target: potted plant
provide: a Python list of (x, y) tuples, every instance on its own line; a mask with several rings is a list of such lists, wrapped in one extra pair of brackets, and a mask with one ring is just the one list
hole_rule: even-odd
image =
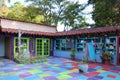
[(113, 55), (107, 51), (106, 51), (104, 52), (103, 52), (101, 56), (100, 55), (102, 62), (103, 63), (107, 65), (109, 65), (112, 60), (113, 62)]
[(82, 62), (79, 62), (78, 64), (78, 68), (80, 73), (83, 72), (83, 73), (87, 73), (88, 69), (87, 59), (88, 61), (87, 57), (83, 56)]
[(72, 49), (71, 52), (71, 59), (74, 60), (75, 60), (75, 56), (76, 52), (75, 54), (75, 49)]

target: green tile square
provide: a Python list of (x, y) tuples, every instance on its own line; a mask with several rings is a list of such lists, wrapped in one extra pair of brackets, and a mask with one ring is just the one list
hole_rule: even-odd
[(61, 75), (73, 73), (70, 71), (66, 71), (64, 72), (59, 73), (61, 74)]
[(32, 70), (28, 71), (29, 72), (32, 74), (40, 73), (41, 71), (37, 69)]
[(46, 74), (41, 74), (38, 76), (43, 77), (50, 76), (50, 74), (48, 73), (44, 73)]
[(65, 80), (66, 79), (67, 80), (69, 78), (73, 78), (71, 76), (67, 75), (63, 75), (56, 77), (60, 80)]

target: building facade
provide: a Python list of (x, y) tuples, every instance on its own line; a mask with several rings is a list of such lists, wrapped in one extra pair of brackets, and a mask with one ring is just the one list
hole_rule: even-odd
[[(19, 30), (20, 30), (22, 34), (21, 39), (21, 44), (20, 49), (21, 47), (21, 53), (24, 53), (25, 49), (30, 55), (35, 56), (41, 55), (46, 56), (54, 56), (59, 57), (70, 58), (71, 49), (73, 49), (74, 48), (76, 52), (76, 59), (77, 59), (81, 60), (83, 55), (84, 55), (84, 47), (86, 42), (89, 46), (89, 52), (90, 56), (95, 58), (96, 60), (96, 62), (101, 62), (101, 58), (100, 57), (103, 51), (108, 51), (112, 54), (113, 54), (114, 59), (112, 63), (112, 64), (117, 65), (119, 65), (120, 63), (120, 26), (112, 26), (108, 27), (96, 28), (80, 29), (71, 31), (63, 32), (57, 32), (55, 27), (51, 26), (33, 23), (20, 21), (13, 20), (9, 19), (1, 18), (0, 21), (0, 53), (1, 51), (0, 55), (1, 57), (4, 56), (7, 58), (14, 60), (18, 52), (18, 36)], [(94, 54), (94, 55), (91, 54), (95, 53)]]
[(27, 53), (28, 51), (30, 55), (34, 56), (38, 55), (49, 56), (52, 54), (53, 54), (53, 50), (50, 48), (52, 48), (51, 44), (52, 46), (52, 39), (51, 35), (55, 33), (56, 33), (56, 28), (53, 26), (44, 25), (40, 24), (25, 22), (19, 21), (8, 19), (1, 18), (0, 21), (0, 50), (1, 48), (0, 53), (1, 51), (0, 55), (1, 57), (5, 56), (5, 57), (13, 60), (16, 56), (18, 52), (18, 34), (20, 30), (21, 32), (21, 43), (20, 47), (21, 49), (21, 53), (23, 53), (26, 48)]

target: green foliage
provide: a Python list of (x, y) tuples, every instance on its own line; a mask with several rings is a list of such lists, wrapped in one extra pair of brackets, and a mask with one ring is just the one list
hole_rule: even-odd
[(81, 15), (80, 14), (81, 11), (84, 10), (86, 5), (81, 5), (77, 2), (75, 3), (68, 4), (70, 5), (64, 10), (62, 18), (62, 20), (63, 18), (62, 23), (66, 24), (65, 25), (66, 30), (71, 27), (73, 28), (71, 29), (77, 29), (83, 27), (87, 26), (86, 25), (85, 18)]
[(25, 13), (25, 8), (20, 2), (16, 2), (13, 6), (10, 7), (11, 12), (8, 14), (8, 18), (12, 18), (18, 20), (24, 20), (24, 16), (26, 12)]
[(15, 61), (21, 64), (30, 64), (35, 63), (46, 62), (47, 60), (45, 57), (41, 56), (32, 56), (28, 58), (24, 57), (24, 55), (20, 56), (22, 57), (17, 57), (16, 56)]
[(107, 51), (105, 52), (103, 52), (101, 56), (101, 59), (113, 61), (113, 55), (111, 54)]
[(8, 10), (10, 9), (4, 6), (3, 6), (1, 7), (0, 8), (0, 17), (7, 17), (7, 16), (11, 11), (12, 10)]
[(27, 22), (28, 21), (39, 23), (42, 23), (44, 20), (43, 15), (39, 13), (41, 13), (41, 9), (38, 8), (33, 5), (30, 5), (26, 7), (25, 8), (26, 13), (25, 13), (24, 18)]
[(6, 6), (5, 1), (11, 2), (9, 1), (11, 0), (0, 0), (0, 17), (7, 17), (7, 16), (10, 12), (9, 8)]
[(89, 4), (90, 3), (94, 5), (93, 18), (94, 22), (95, 20), (95, 27), (100, 27), (111, 26), (120, 25), (120, 17), (119, 19), (120, 15), (120, 6), (116, 4), (119, 3), (119, 0), (89, 0)]
[(85, 64), (87, 63), (87, 59), (83, 59), (82, 61), (84, 65)]
[(86, 64), (88, 60), (87, 57), (88, 56), (83, 56), (82, 61), (83, 64)]
[(71, 51), (71, 57), (75, 57), (75, 53), (76, 54), (74, 47)]
[(13, 3), (15, 4), (10, 7), (5, 6), (1, 6), (0, 9), (0, 17), (10, 18), (13, 19), (25, 21), (32, 22), (40, 23), (44, 22), (44, 19), (42, 14), (40, 14), (41, 12), (41, 10), (33, 5), (25, 6), (20, 3), (21, 2), (15, 2), (17, 3)]
[(43, 17), (44, 17), (44, 21), (47, 25), (48, 24), (52, 25), (53, 24), (57, 26), (58, 22), (62, 22), (65, 26), (65, 30), (69, 30), (66, 28), (70, 28), (71, 27), (75, 29), (82, 27), (85, 27), (86, 25), (85, 19), (83, 18), (81, 14), (80, 14), (83, 9), (84, 11), (84, 9), (86, 5), (81, 5), (77, 2), (75, 3), (69, 0), (49, 0), (51, 1), (47, 0), (28, 0), (26, 1), (31, 1), (32, 3), (33, 4), (37, 6), (41, 9)]
[(53, 18), (53, 11), (52, 11), (54, 8), (52, 4), (53, 4), (53, 0), (28, 0), (26, 1), (31, 1), (33, 5), (37, 6), (41, 11), (40, 15), (41, 14), (42, 14), (44, 18), (44, 23), (47, 24), (51, 25), (53, 20), (52, 16)]
[[(84, 21), (86, 21), (84, 17), (82, 17), (81, 13), (83, 9), (87, 6), (86, 5), (82, 5), (77, 2), (73, 2), (69, 0), (26, 0), (28, 3), (29, 1), (32, 3), (27, 6), (22, 5), (20, 2), (13, 3), (15, 4), (8, 8), (9, 11), (6, 10), (6, 15), (3, 11), (3, 15), (0, 16), (4, 17), (11, 18), (13, 19), (32, 22), (42, 23), (50, 25), (54, 25), (57, 26), (58, 22), (60, 22), (64, 24), (65, 26), (65, 30), (68, 30), (68, 28), (77, 29), (82, 27), (86, 27), (87, 23)], [(5, 0), (0, 0), (3, 1)], [(3, 8), (2, 10), (4, 10)]]

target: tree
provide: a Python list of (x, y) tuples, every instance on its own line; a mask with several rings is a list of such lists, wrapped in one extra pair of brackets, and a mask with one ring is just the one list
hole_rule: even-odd
[[(5, 0), (0, 0), (0, 17), (6, 17), (10, 11), (7, 7), (5, 3)], [(10, 2), (10, 0), (6, 0), (9, 2)]]
[(93, 14), (91, 15), (93, 15), (93, 19), (95, 22), (95, 27), (100, 27), (111, 26), (120, 25), (120, 17), (119, 19), (120, 15), (120, 6), (117, 4), (120, 3), (120, 1), (118, 0), (89, 0), (89, 2), (87, 3), (93, 4), (94, 8)]
[(67, 30), (66, 31), (70, 29), (70, 27), (73, 29), (79, 29), (77, 28), (87, 27), (87, 23), (84, 21), (86, 20), (81, 14), (82, 10), (84, 10), (85, 6), (86, 5), (81, 5), (77, 2), (75, 3), (71, 3), (64, 11), (63, 16), (62, 14), (62, 19), (63, 21), (61, 22), (65, 24), (65, 29), (63, 30)]
[(81, 5), (77, 2), (75, 3), (68, 0), (49, 0), (51, 1), (47, 0), (28, 0), (26, 1), (31, 1), (35, 6), (40, 8), (42, 12), (41, 15), (43, 15), (45, 23), (51, 25), (53, 24), (57, 26), (58, 22), (62, 22), (66, 27), (67, 25), (67, 28), (72, 27), (74, 27), (78, 25), (78, 23), (83, 24), (81, 23), (84, 18), (80, 15), (80, 12), (86, 7)]
[(14, 6), (13, 4), (9, 9), (12, 11), (6, 16), (9, 18), (15, 19), (18, 20), (26, 21), (40, 23), (44, 22), (43, 16), (41, 15), (40, 14), (41, 10), (38, 8), (32, 5), (26, 6), (22, 5), (20, 2), (16, 2), (15, 4), (14, 2)]
[(0, 17), (7, 17), (7, 15), (12, 11), (8, 9), (10, 8), (4, 6), (2, 7), (0, 7)]
[(27, 21), (39, 23), (44, 23), (44, 20), (43, 15), (39, 14), (41, 13), (41, 9), (34, 6), (34, 5), (30, 5), (26, 7), (25, 6), (25, 10), (26, 12), (24, 16), (24, 20)]
[[(0, 6), (6, 6), (5, 1), (7, 0), (0, 0)], [(6, 1), (10, 2), (10, 0), (8, 0)]]
[(15, 2), (17, 3), (13, 3), (15, 4), (10, 7), (11, 12), (9, 13), (7, 17), (10, 18), (12, 18), (18, 20), (24, 20), (24, 16), (26, 12), (24, 5), (23, 5), (19, 2)]
[(54, 15), (55, 13), (54, 18), (54, 23), (57, 27), (58, 21), (59, 23), (62, 19), (61, 16), (65, 13), (63, 13), (68, 6), (69, 6), (70, 2), (71, 1), (65, 0), (54, 0), (54, 4), (53, 2), (54, 7), (56, 7), (56, 10), (54, 10)]
[(52, 19), (53, 15), (54, 15), (52, 10), (54, 9), (53, 4), (52, 6), (53, 0), (28, 0), (26, 1), (31, 1), (33, 5), (35, 5), (37, 8), (38, 6), (41, 11), (41, 13), (39, 14), (43, 15), (44, 19), (44, 23), (47, 24), (51, 25), (52, 23)]

